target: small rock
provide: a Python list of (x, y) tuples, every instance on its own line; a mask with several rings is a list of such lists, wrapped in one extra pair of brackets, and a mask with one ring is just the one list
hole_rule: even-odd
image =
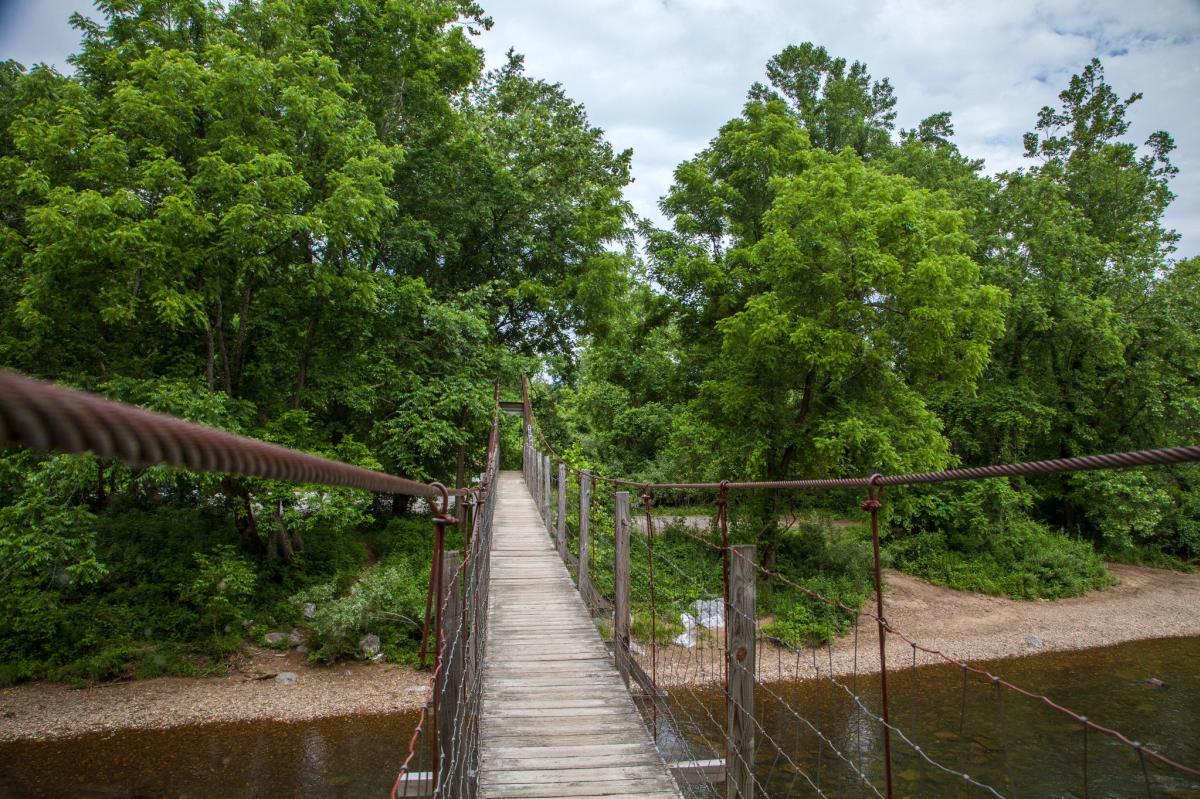
[(1041, 649), (1044, 645), (1041, 639), (1034, 634), (1029, 634), (1026, 638), (1026, 642), (1029, 647), (1035, 649)]
[(272, 632), (267, 634), (263, 637), (266, 644), (270, 646), (276, 646), (282, 644), (287, 640), (288, 636), (280, 632)]
[(1164, 689), (1168, 687), (1166, 683), (1156, 678), (1150, 677), (1152, 678), (1148, 678), (1144, 681), (1146, 685), (1158, 689)]
[(371, 662), (375, 662), (376, 663), (381, 662), (385, 659), (383, 653), (378, 653), (370, 658)]
[(275, 676), (275, 682), (282, 685), (291, 685), (297, 683), (297, 674), (293, 672), (281, 672)]
[(381, 640), (379, 636), (374, 634), (368, 634), (359, 641), (360, 650), (364, 658), (371, 658), (381, 652)]
[(310, 602), (307, 602), (302, 605), (302, 614), (305, 619), (310, 619), (314, 618), (316, 611), (316, 607), (314, 603)]
[(297, 647), (305, 643), (305, 639), (301, 631), (294, 629), (288, 634), (288, 639), (291, 646)]
[(412, 687), (406, 688), (404, 692), (408, 694), (421, 693), (427, 693), (431, 690), (429, 686), (418, 686), (416, 687)]
[(347, 669), (344, 673), (345, 676), (349, 677), (353, 676), (353, 674), (352, 670)]
[(308, 647), (302, 644), (302, 645), (296, 647), (295, 650), (297, 654), (303, 655), (307, 655), (309, 651)]

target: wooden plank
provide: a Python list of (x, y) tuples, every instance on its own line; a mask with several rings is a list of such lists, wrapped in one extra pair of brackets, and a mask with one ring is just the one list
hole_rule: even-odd
[(618, 780), (541, 783), (537, 782), (507, 783), (503, 785), (489, 785), (480, 779), (480, 794), (498, 799), (541, 799), (545, 797), (607, 797), (611, 795), (622, 795), (626, 797), (646, 797), (650, 795), (662, 795), (678, 799), (679, 794), (670, 775), (658, 780)]
[(687, 785), (708, 784), (718, 784), (725, 781), (725, 762), (722, 758), (701, 760), (681, 761), (668, 763), (668, 768), (678, 783)]
[(529, 457), (536, 470), (537, 501), (524, 489), (520, 478), (501, 474), (494, 524), (489, 606), (488, 644), (482, 675), (478, 796), (484, 799), (523, 797), (635, 796), (680, 799), (676, 782), (657, 750), (614, 664), (610, 648), (601, 641), (587, 607), (564, 566), (565, 530), (556, 523), (565, 519), (566, 480), (559, 470), (557, 515), (550, 513), (550, 468), (546, 458), (535, 451)]
[[(563, 770), (547, 769), (494, 769), (489, 772), (487, 782), (494, 785), (511, 784), (541, 784), (575, 782), (593, 782), (636, 781), (662, 787), (664, 777), (661, 766), (638, 765), (574, 766), (569, 770), (569, 776), (564, 775)], [(673, 783), (668, 783), (665, 787), (673, 787)]]
[(425, 797), (434, 795), (433, 777), (432, 772), (413, 772), (405, 775), (399, 783), (395, 796), (400, 797)]

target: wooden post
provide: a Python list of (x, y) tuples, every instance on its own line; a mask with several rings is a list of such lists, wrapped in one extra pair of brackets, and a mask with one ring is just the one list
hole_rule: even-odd
[(754, 698), (756, 632), (756, 601), (755, 546), (733, 546), (730, 567), (729, 605), (725, 621), (729, 629), (727, 712), (726, 762), (727, 766), (726, 799), (754, 799), (755, 730)]
[(541, 459), (542, 467), (542, 488), (540, 500), (541, 512), (545, 527), (548, 533), (552, 531), (552, 525), (550, 499), (551, 487), (551, 476), (550, 459), (549, 455), (543, 455)]
[(540, 513), (541, 503), (542, 479), (541, 480), (542, 460), (541, 456), (536, 448), (531, 446), (533, 464), (532, 471), (533, 480), (532, 493)]
[(530, 487), (531, 493), (540, 512), (540, 503), (541, 481), (540, 473), (541, 465), (541, 457), (537, 450), (531, 446), (532, 465), (531, 468), (532, 484)]
[(629, 491), (615, 492), (614, 537), (614, 587), (615, 591), (613, 640), (616, 666), (628, 689), (630, 682), (629, 657), (630, 595), (629, 498)]
[(462, 767), (464, 741), (455, 740), (454, 732), (461, 696), (462, 662), (460, 641), (462, 622), (461, 582), (458, 573), (461, 557), (459, 551), (448, 551), (444, 553), (442, 573), (442, 596), (437, 601), (445, 606), (441, 618), (439, 658), (442, 664), (433, 699), (436, 708), (437, 746), (438, 759), (433, 768), (438, 789), (456, 784), (457, 776), (456, 771)]
[(557, 501), (556, 539), (560, 557), (566, 560), (567, 553), (566, 530), (566, 514), (568, 486), (567, 481), (567, 468), (565, 463), (559, 462), (558, 467), (557, 484), (558, 488)]
[(589, 569), (590, 564), (589, 541), (590, 479), (586, 473), (581, 473), (580, 478), (579, 539), (579, 546), (578, 587), (586, 605), (590, 610), (592, 606), (592, 590)]

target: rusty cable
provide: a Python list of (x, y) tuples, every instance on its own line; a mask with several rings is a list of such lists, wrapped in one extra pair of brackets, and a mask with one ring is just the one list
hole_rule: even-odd
[[(967, 467), (935, 471), (882, 476), (877, 485), (883, 487), (1005, 477), (1030, 476), (1091, 470), (1129, 468), (1200, 462), (1200, 444), (1174, 447), (975, 467)], [(775, 489), (804, 490), (857, 489), (868, 488), (873, 477), (813, 479), (770, 481), (738, 481), (649, 483), (627, 479), (608, 477), (591, 472), (593, 478), (615, 486), (657, 490), (699, 490), (703, 491)], [(555, 452), (535, 424), (539, 440), (551, 455), (567, 463), (568, 470), (580, 471)]]
[[(442, 496), (434, 485), (394, 476), (228, 432), (6, 371), (0, 371), (0, 444), (21, 444), (35, 450), (80, 453), (89, 451), (101, 457), (113, 457), (135, 467), (159, 465), (300, 483), (310, 483), (429, 498)], [(455, 495), (466, 493), (458, 489), (448, 492)]]

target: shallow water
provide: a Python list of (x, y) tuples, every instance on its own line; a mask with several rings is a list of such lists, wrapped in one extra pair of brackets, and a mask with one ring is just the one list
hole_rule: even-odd
[[(1200, 779), (1177, 774), (1147, 758), (1145, 774), (1137, 754), (1127, 746), (1095, 732), (1087, 734), (1087, 792), (1084, 788), (1084, 735), (1082, 725), (1039, 703), (969, 676), (964, 685), (962, 669), (950, 664), (889, 671), (891, 722), (938, 764), (969, 776), (1006, 797), (1200, 797)], [(1132, 643), (1078, 652), (1049, 654), (983, 663), (994, 674), (1037, 693), (1042, 693), (1188, 766), (1200, 767), (1200, 637)], [(756, 778), (769, 796), (815, 796), (815, 785), (828, 797), (875, 796), (860, 774), (884, 792), (882, 728), (839, 687), (825, 680), (760, 687), (757, 702), (758, 738)], [(674, 692), (668, 705), (677, 730), (665, 722), (659, 730), (659, 746), (679, 757), (711, 757), (701, 742), (703, 735), (717, 741), (712, 719), (724, 718), (720, 692), (685, 690)], [(893, 733), (892, 742), (895, 796), (916, 797), (971, 797), (996, 795), (937, 768)], [(866, 711), (879, 715), (878, 675), (860, 675), (856, 685)], [(1150, 677), (1164, 682), (1165, 689), (1146, 683)], [(693, 796), (713, 796), (713, 791), (696, 789)], [(838, 680), (849, 689), (855, 678), (848, 676)], [(806, 722), (820, 729), (826, 740), (820, 740)], [(769, 701), (771, 690), (787, 702)]]
[(386, 797), (402, 760), (418, 714), (410, 713), (325, 719), (291, 723), (259, 721), (86, 735), (65, 739), (0, 744), (0, 797), (71, 797), (75, 799), (172, 797), (194, 799), (213, 797)]
[[(68, 739), (0, 744), (0, 797), (358, 797), (385, 797), (405, 752), (416, 713), (328, 719), (300, 723), (254, 722), (85, 735)], [(996, 788), (1003, 797), (1084, 797), (1081, 727), (1033, 701), (1007, 693), (1003, 699), (992, 685), (968, 680), (964, 704), (961, 672), (953, 666), (895, 670), (890, 676), (892, 720), (935, 760)], [(1200, 764), (1200, 638), (1140, 642), (1074, 653), (1051, 654), (989, 663), (991, 670), (1023, 686), (1042, 691), (1188, 765)], [(759, 701), (760, 738), (758, 778), (771, 796), (816, 796), (809, 778), (830, 798), (874, 796), (854, 774), (848, 760), (882, 790), (880, 726), (862, 715), (837, 686), (807, 682), (770, 685), (797, 712), (795, 716), (779, 702)], [(1147, 796), (1138, 756), (1123, 746), (1093, 733), (1088, 739), (1088, 799)], [(897, 797), (967, 797), (992, 795), (925, 764), (903, 741), (893, 740)], [(678, 737), (664, 720), (659, 729), (660, 744), (681, 751), (709, 729), (688, 728), (686, 718), (723, 717), (719, 691), (678, 691), (670, 703), (684, 733)], [(1147, 760), (1152, 797), (1200, 797), (1200, 780), (1179, 777)], [(857, 687), (868, 710), (878, 711), (877, 678), (860, 676)], [(817, 738), (800, 718), (816, 725), (846, 760)], [(1168, 684), (1158, 689), (1144, 683), (1151, 676)]]

